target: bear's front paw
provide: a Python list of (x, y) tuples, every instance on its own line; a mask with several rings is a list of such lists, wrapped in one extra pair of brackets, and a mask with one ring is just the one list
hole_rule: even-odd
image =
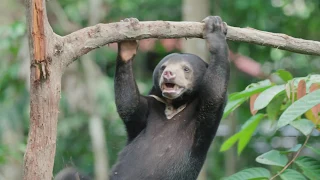
[(205, 23), (204, 32), (204, 38), (206, 38), (208, 34), (215, 33), (221, 33), (225, 36), (227, 33), (227, 24), (224, 22), (222, 20), (219, 16), (209, 16), (204, 19), (201, 21)]
[[(135, 40), (126, 40), (118, 43), (119, 53), (121, 57), (121, 61), (122, 60), (126, 62), (131, 59), (132, 59), (135, 54), (136, 54), (138, 46), (138, 42)], [(139, 25), (139, 20), (135, 18), (127, 18), (123, 20), (120, 21), (123, 22), (129, 22), (130, 24), (133, 28)]]
[(125, 62), (129, 61), (131, 59), (136, 55), (137, 51), (138, 44), (136, 40), (126, 40), (128, 41), (123, 41), (118, 43), (119, 52), (121, 57), (121, 60)]

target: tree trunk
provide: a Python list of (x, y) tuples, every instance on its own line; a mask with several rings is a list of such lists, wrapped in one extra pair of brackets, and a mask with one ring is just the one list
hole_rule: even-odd
[[(202, 20), (209, 15), (210, 8), (209, 1), (210, 0), (201, 0), (197, 1), (191, 0), (184, 0), (183, 3), (183, 20), (186, 21), (200, 21)], [(182, 47), (183, 52), (191, 53), (196, 55), (200, 57), (206, 61), (208, 60), (208, 52), (205, 41), (201, 39), (185, 39), (187, 40), (183, 40)], [(198, 180), (205, 180), (207, 179), (206, 170), (206, 162), (203, 166), (201, 171), (198, 177)]]
[(61, 83), (61, 75), (62, 73), (58, 59), (52, 56), (52, 52), (49, 51), (53, 49), (51, 45), (55, 43), (56, 40), (48, 23), (46, 15), (45, 2), (44, 0), (26, 0), (29, 41), (30, 57), (31, 61), (30, 88), (30, 126), (28, 138), (28, 142), (24, 158), (24, 180), (47, 180), (52, 179), (52, 172), (56, 147), (57, 122), (59, 111), (59, 106)]

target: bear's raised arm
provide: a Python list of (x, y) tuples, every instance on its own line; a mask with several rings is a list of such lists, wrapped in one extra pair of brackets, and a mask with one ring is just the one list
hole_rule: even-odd
[(226, 41), (226, 37), (227, 28), (226, 24), (222, 21), (220, 17), (216, 16), (210, 16), (204, 19), (205, 24), (204, 37), (205, 37), (210, 54), (210, 62), (201, 84), (199, 88), (200, 106), (198, 118), (199, 123), (199, 127), (197, 131), (198, 136), (205, 135), (201, 138), (209, 138), (208, 140), (212, 139), (215, 135), (216, 131), (218, 127), (223, 114), (224, 109), (227, 99), (227, 89), (229, 78), (230, 70), (228, 56), (228, 46)]
[[(138, 45), (136, 41), (126, 41), (118, 43), (118, 57), (117, 57), (114, 87), (115, 95), (115, 99), (118, 113), (124, 122), (127, 130), (129, 142), (138, 135), (141, 131), (146, 125), (146, 118), (148, 107), (148, 103), (146, 98), (140, 95), (133, 73), (132, 65), (136, 52)], [(135, 19), (125, 19), (128, 21), (135, 21)]]
[(127, 41), (125, 42), (120, 42), (118, 45), (118, 55), (116, 65), (115, 79), (114, 86), (116, 107), (120, 117), (121, 117), (125, 124), (127, 130), (128, 136), (128, 141), (130, 141), (137, 136), (146, 125), (146, 116), (148, 107), (148, 103), (145, 97), (141, 96), (134, 77), (133, 72), (132, 65), (137, 45), (136, 41)]

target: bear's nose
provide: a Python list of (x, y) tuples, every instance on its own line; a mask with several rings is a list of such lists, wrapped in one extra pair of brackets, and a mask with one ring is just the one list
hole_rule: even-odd
[(171, 71), (167, 70), (163, 72), (163, 77), (167, 80), (173, 80), (175, 77), (176, 75)]

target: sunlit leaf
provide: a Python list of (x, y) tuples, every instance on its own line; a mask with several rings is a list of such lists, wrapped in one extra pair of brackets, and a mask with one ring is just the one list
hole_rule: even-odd
[(297, 170), (290, 169), (286, 169), (283, 173), (279, 175), (282, 180), (307, 180), (301, 173), (296, 171)]
[(297, 129), (298, 130), (306, 136), (311, 133), (315, 125), (310, 121), (306, 119), (297, 119), (299, 120), (295, 120), (291, 122), (290, 121), (290, 125)]
[(256, 100), (254, 104), (254, 110), (259, 110), (267, 106), (274, 97), (282, 92), (284, 92), (285, 88), (285, 85), (279, 85), (271, 87), (270, 88), (266, 90), (261, 93), (260, 94)]
[(252, 135), (256, 129), (260, 122), (260, 121), (264, 116), (264, 114), (258, 114), (254, 116), (253, 116), (247, 121), (246, 122), (241, 129), (240, 134), (237, 151), (238, 155), (240, 155), (243, 150), (246, 146), (252, 137)]
[(320, 174), (320, 161), (317, 160), (313, 158), (305, 156), (301, 157), (297, 158), (298, 159), (294, 161), (302, 170), (304, 175), (308, 177), (309, 179), (314, 180), (319, 180)]
[(283, 154), (276, 150), (272, 150), (268, 152), (261, 155), (256, 158), (256, 161), (262, 164), (272, 165), (284, 167), (287, 164), (288, 160), (287, 156)]
[(240, 99), (229, 101), (231, 100), (229, 100), (224, 110), (223, 119), (225, 118), (238, 107), (244, 102), (248, 99), (246, 98), (242, 98)]
[(248, 98), (254, 94), (260, 93), (261, 92), (270, 87), (271, 87), (271, 83), (270, 80), (263, 80), (265, 81), (260, 81), (260, 82), (249, 85), (246, 89), (242, 91), (237, 93), (234, 93), (228, 97), (230, 101), (235, 100), (246, 97), (247, 98)]
[(235, 134), (226, 140), (222, 145), (220, 149), (221, 152), (225, 151), (231, 148), (237, 141), (239, 139), (240, 133), (237, 133)]
[(261, 92), (270, 87), (271, 87), (271, 83), (270, 80), (265, 80), (250, 85), (243, 91), (235, 93), (231, 93), (233, 94), (229, 95), (228, 102), (226, 106), (224, 111), (223, 118), (224, 119), (232, 112), (244, 102), (251, 96), (254, 94), (260, 93)]
[(238, 146), (238, 154), (240, 154), (246, 146), (250, 140), (254, 132), (260, 121), (264, 116), (263, 114), (255, 114), (257, 115), (253, 116), (243, 124), (240, 131), (232, 136), (223, 143), (220, 149), (220, 151), (225, 151), (231, 148), (232, 144), (233, 146), (239, 139)]
[(280, 117), (277, 126), (277, 128), (280, 128), (288, 124), (307, 111), (316, 105), (320, 103), (320, 90), (317, 90), (313, 92), (308, 94), (295, 102), (290, 106), (286, 109)]
[(243, 170), (223, 179), (224, 180), (245, 180), (262, 179), (269, 179), (271, 176), (270, 171), (264, 168), (260, 168), (260, 167), (258, 168), (251, 168)]
[(286, 82), (287, 82), (292, 79), (293, 79), (293, 77), (291, 73), (285, 70), (281, 69), (279, 69), (276, 73), (280, 78)]

